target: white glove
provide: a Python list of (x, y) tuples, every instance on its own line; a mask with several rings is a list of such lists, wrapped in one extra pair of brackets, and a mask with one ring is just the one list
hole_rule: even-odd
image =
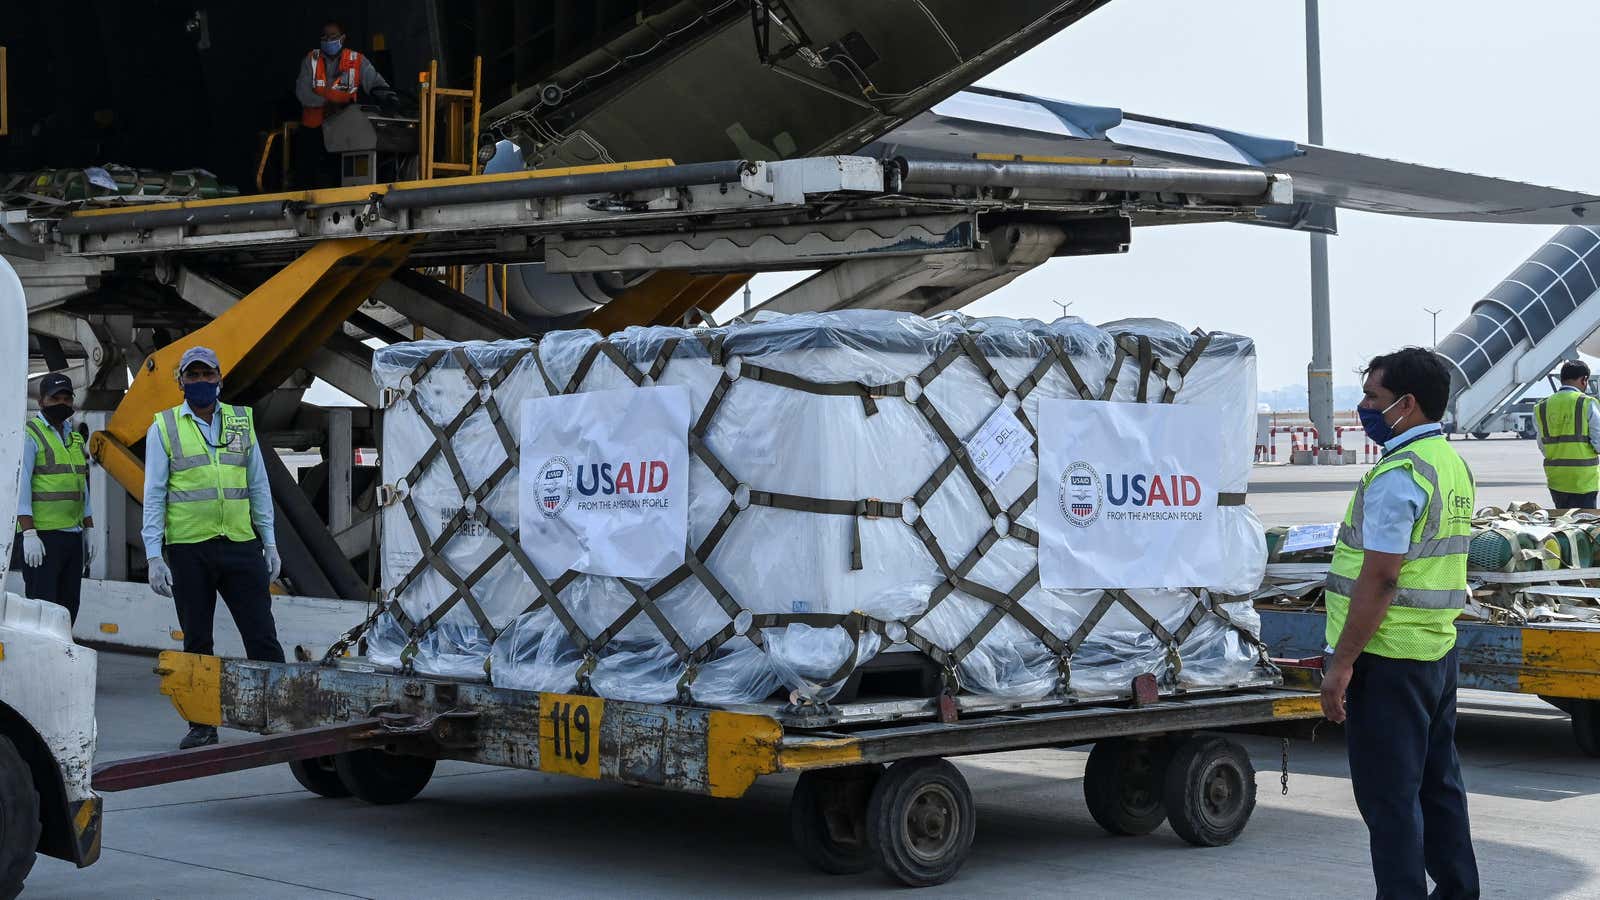
[(88, 534), (84, 533), (82, 536), (83, 540), (83, 544), (84, 562), (86, 566), (92, 564), (94, 560), (94, 545)]
[(153, 590), (159, 595), (167, 597), (172, 597), (172, 572), (161, 556), (147, 559), (148, 565), (148, 581)]
[(268, 571), (268, 578), (269, 582), (277, 579), (281, 570), (281, 558), (275, 546), (273, 545), (264, 545), (264, 554)]
[(23, 532), (23, 557), (25, 565), (30, 568), (36, 568), (42, 565), (45, 555), (45, 549), (36, 529), (29, 529)]

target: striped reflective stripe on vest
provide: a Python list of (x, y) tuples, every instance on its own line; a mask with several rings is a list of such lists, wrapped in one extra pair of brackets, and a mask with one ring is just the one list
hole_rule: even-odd
[[(186, 454), (183, 444), (182, 431), (178, 426), (177, 418), (173, 409), (169, 408), (162, 413), (163, 420), (170, 443), (171, 442), (169, 467), (171, 471), (181, 471), (211, 464), (211, 458), (202, 447), (200, 454)], [(234, 464), (242, 465), (244, 457), (240, 456)]]
[[(1595, 400), (1587, 395), (1578, 394), (1578, 399), (1574, 401), (1573, 412), (1572, 432), (1557, 435), (1551, 433), (1548, 408), (1552, 400), (1565, 394), (1574, 392), (1560, 391), (1540, 401), (1536, 406), (1542, 448), (1558, 444), (1590, 444), (1589, 411)], [(1574, 460), (1547, 460), (1545, 465), (1595, 465), (1594, 461)]]
[[(1401, 607), (1440, 610), (1464, 608), (1469, 592), (1465, 590), (1431, 590), (1406, 587), (1399, 587), (1392, 605)], [(1356, 583), (1356, 578), (1329, 573), (1326, 582), (1327, 590), (1345, 597), (1353, 596)]]
[[(1403, 451), (1383, 459), (1385, 463), (1394, 460), (1409, 460), (1417, 473), (1432, 486), (1427, 515), (1422, 534), (1436, 537), (1440, 529), (1442, 514), (1442, 501), (1438, 473), (1433, 466), (1412, 451)], [(1363, 549), (1364, 495), (1369, 482), (1365, 482), (1357, 488), (1350, 523), (1341, 525), (1338, 538), (1353, 549)], [(1432, 542), (1426, 538), (1421, 542), (1412, 544), (1407, 559), (1426, 558), (1421, 555), (1415, 555)], [(1427, 552), (1425, 557), (1453, 555), (1449, 553)], [(1453, 552), (1464, 553), (1468, 551), (1464, 548)]]
[(52, 444), (44, 431), (46, 427), (37, 419), (30, 419), (26, 426), (36, 445), (44, 453), (45, 461), (43, 465), (36, 464), (33, 469), (34, 475), (79, 474), (87, 474), (87, 465), (79, 465), (68, 462), (58, 462)]
[[(1600, 466), (1600, 455), (1586, 458), (1568, 459), (1561, 458), (1544, 460), (1543, 465), (1547, 467), (1589, 467)], [(1580, 439), (1587, 443), (1587, 438)]]
[[(361, 57), (358, 52), (348, 49), (342, 49), (335, 61), (336, 67), (334, 90), (346, 93), (353, 93), (358, 89), (361, 65)], [(319, 49), (311, 51), (313, 66), (313, 88), (324, 88), (328, 86), (327, 61), (326, 56)]]
[(33, 492), (32, 499), (36, 501), (75, 501), (83, 499), (83, 493), (80, 491), (73, 491), (69, 492)]
[[(1471, 539), (1470, 535), (1456, 535), (1448, 537), (1428, 539), (1411, 544), (1404, 557), (1408, 560), (1445, 557), (1468, 553)], [(1355, 549), (1362, 549), (1363, 545), (1360, 533), (1350, 526), (1341, 524), (1338, 534), (1338, 540)]]
[[(204, 502), (218, 500), (217, 489), (213, 488), (183, 491), (170, 491), (167, 498), (169, 503)], [(249, 500), (249, 488), (223, 488), (221, 497), (226, 500)]]

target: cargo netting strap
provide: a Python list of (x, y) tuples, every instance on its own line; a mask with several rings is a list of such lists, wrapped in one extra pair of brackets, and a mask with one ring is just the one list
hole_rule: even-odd
[[(1080, 400), (1110, 402), (1129, 360), (1137, 366), (1136, 402), (1171, 403), (1212, 339), (1198, 329), (1188, 350), (1174, 366), (1162, 361), (1148, 335), (1115, 335), (1115, 358), (1102, 384), (1094, 386), (1081, 374), (1061, 336), (1048, 336), (1041, 359), (1012, 387), (982, 352), (977, 334), (963, 332), (917, 374), (896, 383), (822, 382), (728, 355), (723, 335), (696, 334), (695, 339), (721, 373), (688, 434), (689, 448), (731, 498), (700, 544), (685, 546), (685, 563), (647, 587), (617, 578), (633, 602), (595, 635), (586, 634), (561, 595), (582, 574), (572, 570), (546, 580), (521, 547), (518, 532), (486, 513), (485, 501), (518, 466), (520, 449), (493, 395), (528, 355), (550, 395), (576, 393), (602, 358), (636, 386), (658, 383), (685, 339), (667, 339), (643, 371), (616, 345), (600, 339), (588, 348), (563, 384), (553, 377), (535, 345), (518, 351), (486, 377), (459, 347), (433, 351), (404, 379), (399, 393), (434, 439), (401, 482), (414, 486), (432, 466), (442, 462), (464, 502), (432, 538), (407, 490), (384, 488), (388, 501), (402, 506), (420, 550), (420, 558), (383, 597), (373, 615), (339, 639), (340, 653), (388, 612), (408, 635), (407, 661), (421, 639), (460, 604), (490, 641), (498, 635), (473, 590), (509, 556), (537, 594), (524, 613), (547, 607), (584, 658), (577, 674), (580, 690), (589, 690), (588, 676), (607, 649), (641, 615), (654, 626), (685, 669), (678, 686), (680, 699), (689, 702), (696, 673), (725, 645), (739, 637), (766, 653), (765, 630), (799, 625), (843, 629), (856, 648), (823, 683), (846, 679), (856, 666), (860, 639), (869, 633), (917, 648), (943, 669), (947, 686), (958, 687), (960, 664), (1007, 618), (1024, 630), (1057, 659), (1057, 693), (1069, 696), (1072, 658), (1112, 608), (1121, 607), (1166, 648), (1169, 684), (1176, 684), (1182, 665), (1178, 648), (1211, 616), (1239, 633), (1267, 659), (1262, 642), (1225, 612), (1224, 604), (1242, 599), (1190, 588), (1195, 603), (1175, 631), (1167, 628), (1124, 589), (1108, 589), (1071, 636), (1058, 636), (1023, 604), (1040, 583), (1037, 563), (1012, 585), (999, 587), (973, 580), (972, 573), (998, 543), (1010, 539), (1038, 549), (1039, 532), (1020, 523), (1037, 499), (1037, 481), (1005, 504), (971, 459), (965, 444), (930, 398), (926, 388), (953, 365), (968, 364), (1028, 431), (1034, 456), (1039, 452), (1037, 428), (1023, 410), (1023, 403), (1051, 374), (1060, 373)], [(875, 498), (822, 498), (757, 489), (745, 483), (714, 454), (706, 437), (731, 390), (744, 378), (780, 389), (859, 400), (862, 417), (878, 414), (880, 399), (897, 398), (910, 404), (947, 453), (911, 496), (899, 501)], [(862, 520), (900, 520), (914, 534), (942, 576), (920, 613), (903, 620), (883, 620), (865, 613), (755, 613), (739, 602), (709, 568), (707, 561), (738, 518), (751, 506), (851, 519), (848, 568), (863, 570)], [(976, 495), (993, 525), (955, 563), (920, 512), (957, 472)], [(690, 578), (698, 582), (730, 620), (724, 627), (692, 647), (658, 603)], [(449, 439), (479, 411), (488, 417), (506, 457), (488, 477), (474, 487)], [(427, 413), (417, 388), (447, 361), (457, 366), (477, 393), (446, 423), (435, 422)], [(944, 602), (958, 594), (988, 607), (965, 637), (946, 648), (917, 629)], [(466, 527), (487, 531), (498, 543), (470, 573), (456, 572), (443, 553), (450, 540)], [(429, 570), (440, 575), (453, 589), (427, 616), (417, 621), (405, 613), (399, 598)], [(1244, 493), (1222, 493), (1218, 506), (1243, 505)], [(1159, 390), (1150, 390), (1151, 375), (1159, 379)]]

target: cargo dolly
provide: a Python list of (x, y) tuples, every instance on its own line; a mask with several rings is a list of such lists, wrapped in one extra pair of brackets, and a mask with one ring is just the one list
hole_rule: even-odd
[(970, 851), (976, 825), (972, 795), (964, 777), (945, 757), (1093, 744), (1084, 781), (1086, 801), (1096, 822), (1113, 834), (1141, 836), (1169, 820), (1177, 834), (1199, 847), (1228, 844), (1243, 830), (1255, 806), (1255, 771), (1246, 750), (1226, 733), (1303, 734), (1321, 717), (1318, 696), (1284, 685), (1313, 686), (1316, 670), (1280, 661), (1281, 674), (1223, 689), (1163, 693), (1152, 674), (1136, 678), (1131, 697), (1080, 697), (1009, 703), (976, 697), (864, 700), (834, 706), (794, 708), (780, 703), (718, 708), (641, 703), (497, 688), (485, 683), (381, 671), (356, 657), (329, 664), (256, 662), (171, 652), (161, 653), (162, 690), (186, 720), (258, 732), (264, 737), (110, 763), (95, 770), (95, 790), (119, 791), (286, 762), (301, 785), (314, 794), (386, 804), (408, 801), (426, 786), (439, 759), (459, 760), (728, 798), (740, 798), (761, 775), (799, 773), (790, 805), (791, 834), (803, 858), (823, 871), (844, 875), (878, 867), (907, 886), (935, 885), (953, 877)]
[[(1600, 756), (1600, 628), (1592, 625), (1506, 625), (1483, 622), (1457, 622), (1460, 687), (1508, 693), (1533, 694), (1570, 715), (1574, 736), (1580, 749), (1589, 756)], [(1321, 653), (1326, 617), (1320, 610), (1261, 610), (1262, 638), (1274, 652), (1299, 657)]]
[[(1457, 621), (1460, 687), (1494, 692), (1532, 694), (1569, 714), (1577, 745), (1586, 755), (1600, 757), (1600, 626), (1589, 623), (1512, 624), (1483, 621)], [(1326, 617), (1317, 592), (1303, 595), (1301, 602), (1276, 608), (1258, 600), (1257, 611), (1261, 618), (1261, 638), (1273, 655), (1300, 658), (1320, 656), (1325, 645)], [(1512, 572), (1469, 571), (1470, 585), (1512, 587), (1535, 593), (1580, 593), (1589, 589), (1570, 585), (1593, 584), (1600, 576), (1600, 567)], [(1328, 563), (1280, 563), (1267, 566), (1267, 582), (1303, 587), (1320, 581), (1326, 574)]]

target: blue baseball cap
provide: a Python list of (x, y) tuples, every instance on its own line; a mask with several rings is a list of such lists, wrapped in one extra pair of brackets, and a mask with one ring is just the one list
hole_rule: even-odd
[(192, 364), (198, 362), (220, 371), (221, 367), (217, 356), (214, 351), (207, 347), (201, 346), (196, 346), (190, 348), (183, 353), (177, 370), (182, 374)]

